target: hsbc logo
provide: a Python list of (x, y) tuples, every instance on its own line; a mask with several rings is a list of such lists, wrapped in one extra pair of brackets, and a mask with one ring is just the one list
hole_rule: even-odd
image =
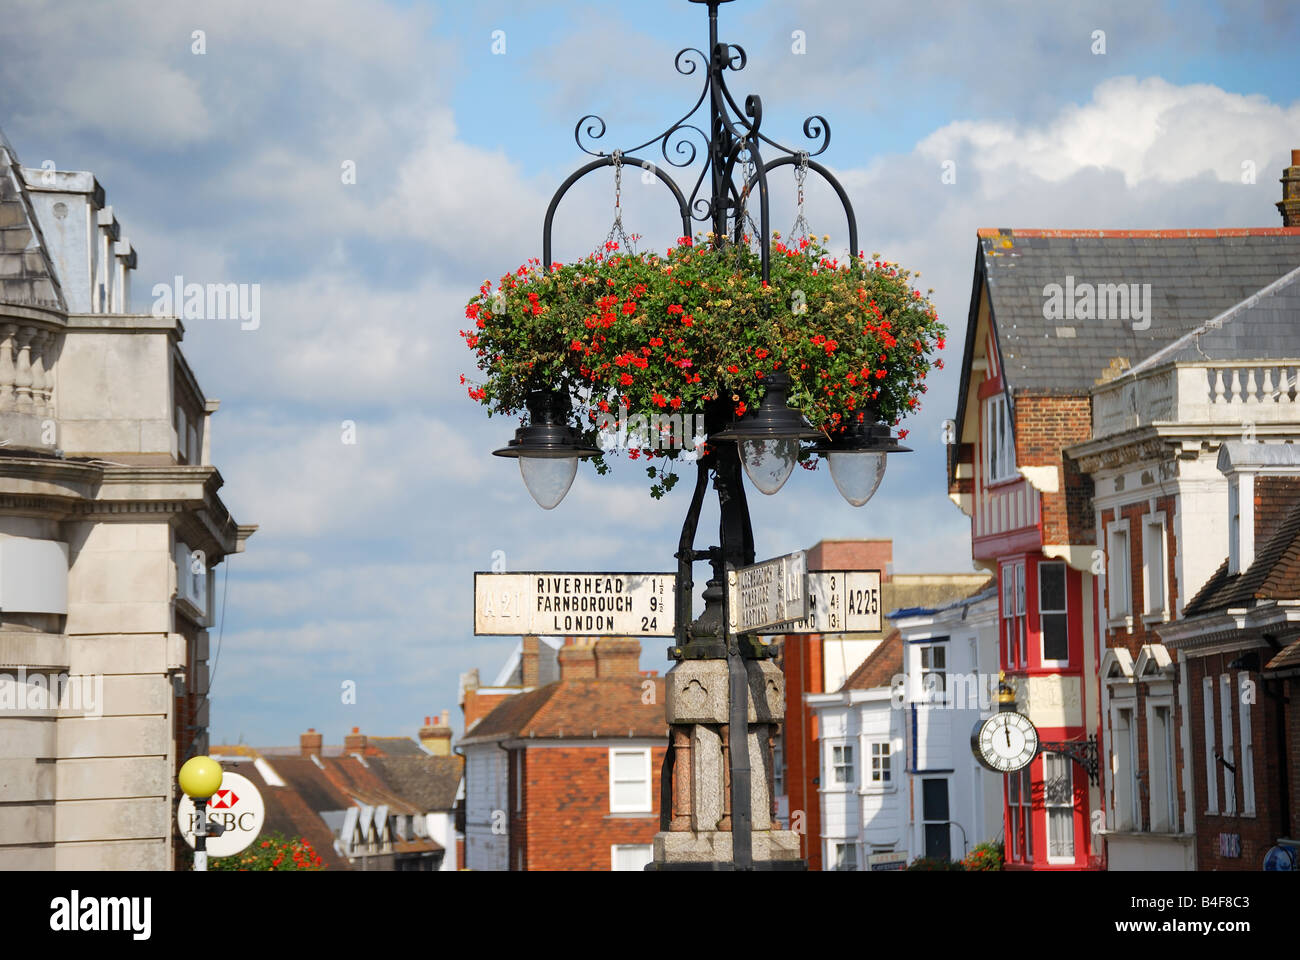
[(231, 789), (222, 789), (213, 794), (209, 804), (209, 809), (229, 809), (234, 807), (239, 801), (239, 797)]

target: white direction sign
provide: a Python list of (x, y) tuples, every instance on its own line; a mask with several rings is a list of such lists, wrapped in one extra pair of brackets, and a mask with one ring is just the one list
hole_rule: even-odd
[(882, 631), (883, 622), (880, 584), (881, 580), (880, 571), (815, 571), (807, 573), (808, 613), (804, 619), (764, 633), (793, 634), (865, 633)]
[(803, 620), (809, 612), (806, 584), (807, 570), (804, 551), (797, 552), (728, 572), (730, 631), (738, 634), (759, 632), (774, 625)]
[(543, 572), (504, 574), (475, 572), (475, 635), (545, 635), (649, 637), (674, 635), (676, 573), (599, 573)]
[[(265, 817), (265, 809), (261, 794), (251, 781), (239, 774), (223, 771), (221, 787), (209, 800), (207, 806), (207, 821), (218, 821), (226, 830), (219, 836), (208, 834), (206, 841), (207, 854), (212, 857), (227, 857), (242, 852), (260, 835)], [(177, 818), (183, 836), (192, 849), (195, 845), (196, 811), (194, 801), (186, 794), (178, 805)]]

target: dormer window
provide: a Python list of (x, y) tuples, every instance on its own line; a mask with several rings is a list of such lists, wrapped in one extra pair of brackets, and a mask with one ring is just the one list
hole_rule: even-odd
[(987, 400), (985, 413), (984, 428), (985, 473), (988, 483), (996, 483), (1017, 477), (1015, 457), (1014, 436), (1009, 408), (1005, 395), (999, 394)]

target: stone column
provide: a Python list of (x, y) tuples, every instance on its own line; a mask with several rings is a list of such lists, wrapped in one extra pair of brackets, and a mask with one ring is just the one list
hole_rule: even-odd
[[(653, 842), (655, 868), (662, 869), (689, 868), (693, 865), (731, 862), (732, 856), (728, 794), (729, 775), (724, 739), (729, 749), (738, 741), (728, 735), (728, 670), (726, 660), (681, 660), (666, 675), (666, 711), (673, 757), (671, 817), (667, 829), (657, 834)], [(770, 742), (774, 726), (784, 721), (784, 676), (770, 660), (746, 660), (749, 688), (747, 745), (750, 755), (752, 794), (753, 857), (756, 867), (770, 861), (784, 861), (792, 866), (800, 860), (800, 842), (796, 832), (773, 829)]]

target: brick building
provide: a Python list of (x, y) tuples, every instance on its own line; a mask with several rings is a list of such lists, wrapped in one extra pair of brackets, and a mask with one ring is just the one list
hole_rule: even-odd
[[(1144, 231), (980, 230), (949, 474), (950, 496), (972, 520), (972, 558), (1000, 580), (1001, 663), (1044, 741), (1100, 740), (1100, 785), (1092, 785), (1086, 768), (1063, 754), (1042, 753), (1022, 773), (1004, 778), (1009, 869), (1094, 869), (1105, 863), (1091, 812), (1105, 811), (1095, 825), (1117, 856), (1116, 864), (1190, 868), (1192, 804), (1179, 769), (1188, 741), (1176, 691), (1187, 682), (1152, 628), (1171, 619), (1217, 563), (1196, 549), (1191, 531), (1214, 531), (1225, 486), (1213, 467), (1220, 442), (1247, 429), (1286, 434), (1288, 415), (1261, 394), (1276, 396), (1277, 375), (1242, 362), (1240, 351), (1206, 355), (1200, 348), (1224, 347), (1223, 321), (1253, 304), (1300, 261), (1300, 228)], [(1248, 329), (1238, 348), (1284, 363)]]
[(1300, 609), (1300, 450), (1295, 445), (1229, 442), (1220, 449), (1219, 464), (1235, 492), (1229, 499), (1227, 558), (1185, 607), (1183, 620), (1160, 627), (1159, 634), (1185, 665), (1189, 745), (1185, 771), (1196, 801), (1195, 842), (1197, 865), (1202, 870), (1257, 870), (1271, 847), (1281, 845), (1300, 857), (1300, 767)]
[[(476, 870), (641, 870), (651, 859), (651, 842), (660, 828), (660, 781), (668, 732), (664, 710), (664, 679), (639, 672), (640, 642), (629, 639), (603, 638), (593, 641), (569, 637), (557, 653), (558, 679), (507, 697), (471, 725), (467, 716), (467, 731), (458, 744), (466, 759), (466, 866)], [(539, 638), (525, 638), (523, 664), (528, 663), (529, 642)]]

